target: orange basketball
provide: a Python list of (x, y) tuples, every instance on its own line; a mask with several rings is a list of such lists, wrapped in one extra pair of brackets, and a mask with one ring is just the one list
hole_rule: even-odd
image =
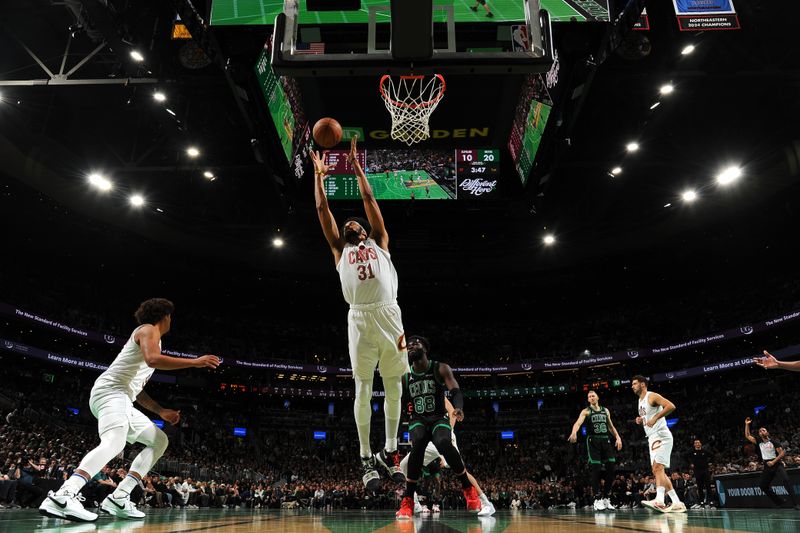
[(313, 135), (315, 142), (324, 148), (331, 148), (338, 144), (342, 138), (342, 129), (340, 125), (335, 119), (326, 117), (317, 121), (313, 128)]

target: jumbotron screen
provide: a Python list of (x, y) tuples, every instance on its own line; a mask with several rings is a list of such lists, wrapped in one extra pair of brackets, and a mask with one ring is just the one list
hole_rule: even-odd
[[(497, 195), (500, 163), (499, 150), (482, 149), (431, 150), (423, 149), (359, 150), (357, 156), (377, 200), (431, 200), (478, 199), (491, 198)], [(324, 153), (324, 163), (330, 168), (325, 181), (325, 191), (330, 200), (356, 200), (361, 198), (357, 176), (347, 159), (348, 150), (332, 150)]]

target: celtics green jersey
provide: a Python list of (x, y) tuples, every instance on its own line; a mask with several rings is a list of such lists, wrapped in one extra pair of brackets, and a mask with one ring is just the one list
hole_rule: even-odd
[(439, 375), (439, 365), (437, 361), (430, 360), (427, 370), (417, 374), (412, 367), (411, 371), (406, 374), (403, 381), (405, 391), (411, 404), (410, 410), (411, 420), (428, 420), (432, 418), (448, 416), (444, 402), (445, 396), (445, 387), (443, 378)]
[(608, 410), (599, 406), (599, 411), (594, 411), (590, 405), (587, 409), (589, 414), (586, 418), (587, 430), (587, 436), (606, 436), (610, 434), (610, 427)]

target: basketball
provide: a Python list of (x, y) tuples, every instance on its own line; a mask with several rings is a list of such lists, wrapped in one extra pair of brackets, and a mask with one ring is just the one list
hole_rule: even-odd
[(331, 148), (340, 142), (342, 138), (342, 129), (340, 125), (335, 119), (326, 117), (317, 121), (313, 128), (313, 135), (315, 142), (324, 148)]

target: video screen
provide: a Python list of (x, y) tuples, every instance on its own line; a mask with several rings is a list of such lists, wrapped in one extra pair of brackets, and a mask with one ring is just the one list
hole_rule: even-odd
[(552, 105), (541, 75), (528, 75), (523, 87), (512, 126), (508, 147), (514, 164), (524, 187), (529, 179), (539, 147), (541, 143), (550, 114)]
[[(499, 150), (457, 149), (453, 150), (407, 149), (359, 150), (357, 156), (377, 200), (448, 200), (472, 198), (490, 198), (496, 196), (499, 174)], [(356, 200), (361, 199), (357, 176), (347, 159), (348, 150), (331, 150), (324, 153), (324, 162), (329, 168), (329, 174), (325, 181), (326, 194), (330, 200)]]
[[(273, 25), (276, 15), (283, 11), (284, 0), (213, 0), (210, 25)], [(451, 0), (434, 0), (434, 5), (453, 6), (455, 23), (525, 21), (523, 0), (486, 0), (486, 7), (470, 2)], [(608, 0), (541, 0), (541, 7), (549, 12), (552, 22), (609, 21)], [(389, 0), (362, 0), (360, 11), (307, 11), (306, 0), (299, 0), (299, 24), (318, 24), (367, 23), (369, 6), (389, 6)], [(434, 10), (434, 22), (446, 22), (446, 16), (443, 10)]]

